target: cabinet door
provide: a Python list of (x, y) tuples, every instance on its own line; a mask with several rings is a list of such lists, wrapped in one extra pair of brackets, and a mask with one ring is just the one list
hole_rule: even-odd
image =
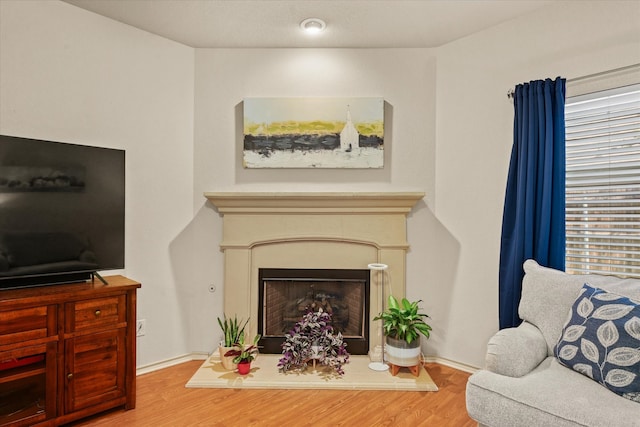
[(65, 402), (65, 412), (70, 413), (94, 405), (125, 398), (125, 328), (120, 328), (103, 332), (79, 336), (65, 340), (65, 379), (66, 383)]
[(22, 348), (7, 352), (0, 351), (0, 425), (27, 426), (56, 416), (56, 401), (55, 397), (56, 383), (56, 358), (57, 342), (50, 342), (46, 344)]

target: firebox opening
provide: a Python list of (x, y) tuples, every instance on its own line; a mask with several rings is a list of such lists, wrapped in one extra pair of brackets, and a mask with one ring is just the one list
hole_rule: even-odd
[(259, 344), (263, 353), (278, 354), (282, 352), (281, 345), (284, 341), (284, 335), (309, 311), (317, 311), (321, 309), (332, 314), (332, 324), (335, 331), (343, 334), (349, 354), (367, 355), (369, 348), (369, 326), (368, 317), (370, 306), (370, 270), (322, 269), (268, 269), (259, 269), (259, 279), (258, 332), (263, 336)]

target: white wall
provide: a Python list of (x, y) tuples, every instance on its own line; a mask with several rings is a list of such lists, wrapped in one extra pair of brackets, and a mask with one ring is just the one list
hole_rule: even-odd
[[(222, 220), (202, 195), (204, 191), (243, 190), (324, 191), (398, 189), (426, 191), (427, 195), (409, 219), (410, 243), (419, 249), (427, 238), (425, 225), (429, 220), (428, 204), (434, 194), (435, 102), (435, 59), (431, 49), (197, 49), (196, 53), (195, 80), (195, 163), (194, 208), (198, 213), (192, 224), (197, 237), (195, 254), (198, 258), (197, 282), (204, 288), (210, 282), (219, 285), (213, 304), (206, 298), (201, 300), (200, 318), (204, 325), (215, 325), (215, 316), (222, 316), (223, 255), (218, 246), (221, 240)], [(342, 170), (338, 169), (243, 169), (242, 164), (242, 99), (252, 97), (298, 97), (302, 96), (365, 97), (381, 97), (385, 99), (385, 169)], [(196, 350), (211, 350), (221, 335), (218, 326), (202, 332), (200, 343), (205, 346)], [(409, 285), (415, 288), (424, 286), (424, 280), (415, 280)]]
[(124, 274), (143, 283), (138, 300), (138, 317), (147, 320), (147, 335), (138, 339), (138, 364), (142, 365), (189, 352), (191, 347), (187, 333), (190, 316), (190, 250), (179, 251), (185, 240), (183, 229), (193, 216), (193, 50), (61, 2), (2, 0), (0, 4), (0, 134), (126, 149), (126, 254)]
[[(342, 190), (415, 189), (428, 193), (408, 220), (410, 250), (407, 261), (407, 295), (423, 301), (435, 330), (424, 348), (428, 354), (475, 366), (482, 366), (487, 338), (497, 329), (497, 286), (500, 228), (506, 174), (511, 146), (513, 108), (505, 93), (517, 84), (533, 79), (562, 75), (570, 78), (640, 62), (639, 2), (564, 2), (436, 49), (191, 49), (93, 14), (62, 2), (2, 0), (0, 4), (0, 133), (127, 149), (127, 275), (144, 283), (138, 303), (139, 317), (147, 319), (147, 336), (139, 339), (139, 366), (194, 351), (211, 351), (220, 336), (214, 319), (222, 314), (222, 287), (221, 218), (201, 194), (205, 191), (252, 189), (337, 191)], [(387, 101), (384, 170), (244, 170), (241, 165), (241, 99), (261, 96), (380, 96)], [(217, 293), (208, 293), (209, 284), (217, 285)]]
[(426, 297), (437, 302), (432, 313), (436, 332), (433, 341), (436, 355), (476, 366), (483, 366), (486, 341), (498, 328), (497, 318), (498, 268), (502, 210), (508, 165), (512, 142), (513, 106), (505, 94), (517, 84), (536, 79), (561, 76), (571, 79), (640, 62), (640, 2), (568, 2), (555, 5), (439, 48), (437, 52), (436, 159), (435, 227), (428, 235), (435, 236), (425, 254), (424, 274), (429, 278)]
[[(207, 241), (200, 240), (200, 264), (213, 259), (200, 282), (222, 283), (222, 255), (211, 241), (220, 242), (221, 220), (206, 203), (197, 201), (203, 191), (250, 189), (325, 190), (416, 187), (427, 192), (425, 203), (419, 204), (408, 220), (410, 251), (407, 260), (407, 293), (410, 298), (422, 299), (435, 331), (424, 348), (427, 354), (478, 367), (483, 365), (487, 339), (497, 330), (497, 285), (500, 231), (505, 183), (512, 138), (513, 107), (505, 95), (515, 84), (538, 78), (562, 76), (575, 77), (640, 62), (638, 2), (591, 2), (587, 4), (562, 3), (433, 50), (407, 49), (352, 49), (196, 50), (195, 187), (194, 202), (201, 215), (193, 222)], [(382, 96), (392, 108), (386, 122), (390, 135), (385, 171), (269, 170), (245, 170), (241, 164), (241, 98), (261, 96)], [(222, 308), (219, 294), (212, 314), (204, 323), (211, 324)], [(558, 17), (549, 17), (552, 8)]]

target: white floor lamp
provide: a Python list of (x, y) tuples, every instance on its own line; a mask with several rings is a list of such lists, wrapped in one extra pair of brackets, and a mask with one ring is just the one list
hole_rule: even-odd
[[(384, 321), (381, 321), (381, 362), (372, 362), (368, 365), (369, 369), (377, 371), (385, 371), (389, 369), (389, 366), (385, 362), (384, 358), (385, 352), (384, 345), (385, 347)], [(379, 263), (371, 263), (373, 264), (368, 264), (368, 268), (373, 271), (376, 271), (380, 273), (380, 287), (381, 299), (382, 311), (384, 311), (385, 304), (384, 303), (384, 272), (388, 267), (388, 265)]]

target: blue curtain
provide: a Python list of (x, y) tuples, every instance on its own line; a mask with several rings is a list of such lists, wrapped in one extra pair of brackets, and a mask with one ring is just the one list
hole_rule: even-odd
[(522, 266), (525, 260), (533, 259), (542, 265), (562, 270), (565, 268), (565, 138), (564, 108), (566, 80), (559, 77), (554, 82), (550, 79), (534, 81), (516, 86), (514, 94), (514, 139), (508, 175), (503, 216), (499, 276), (499, 323), (501, 329), (519, 325), (521, 321), (517, 312), (521, 294), (521, 284), (524, 274)]

